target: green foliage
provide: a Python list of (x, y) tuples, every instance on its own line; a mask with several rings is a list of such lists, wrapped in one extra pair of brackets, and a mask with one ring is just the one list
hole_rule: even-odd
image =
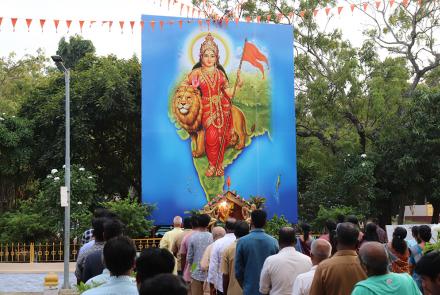
[(250, 196), (250, 197), (247, 201), (248, 203), (252, 205), (253, 204), (255, 205), (257, 209), (264, 209), (264, 207), (266, 202), (266, 198), (258, 196)]
[(115, 200), (103, 203), (101, 204), (105, 207), (116, 213), (119, 218), (125, 225), (125, 234), (133, 238), (142, 238), (148, 236), (149, 233), (153, 226), (154, 221), (149, 219), (153, 210), (155, 209), (155, 206), (147, 204), (139, 204), (133, 196), (130, 196), (124, 199)]
[(70, 69), (75, 67), (82, 58), (88, 54), (93, 55), (95, 52), (95, 48), (93, 44), (90, 40), (84, 40), (80, 35), (70, 36), (68, 43), (64, 37), (60, 40), (58, 46), (57, 55), (59, 55), (63, 58), (65, 67)]
[(84, 284), (86, 283), (82, 282), (78, 285), (76, 285), (76, 288), (79, 293), (80, 294), (84, 293), (84, 292), (93, 288), (95, 288), (100, 286), (104, 283), (93, 283), (89, 285), (90, 284)]
[(274, 214), (274, 216), (270, 219), (267, 222), (264, 229), (265, 229), (266, 233), (272, 236), (277, 239), (278, 239), (279, 230), (284, 227), (291, 227), (292, 225), (293, 224), (289, 223), (287, 219), (282, 215), (278, 217), (278, 215)]
[(353, 207), (345, 206), (341, 206), (337, 207), (327, 208), (323, 206), (319, 206), (319, 210), (316, 218), (313, 222), (313, 227), (317, 230), (321, 232), (325, 225), (325, 222), (329, 219), (337, 220), (337, 216), (340, 215), (346, 216), (351, 215), (356, 215), (358, 219), (359, 220), (363, 220), (365, 217), (365, 215), (361, 213), (360, 208), (358, 209)]

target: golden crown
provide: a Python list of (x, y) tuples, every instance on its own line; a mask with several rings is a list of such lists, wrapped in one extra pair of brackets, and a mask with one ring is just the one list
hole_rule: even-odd
[(214, 40), (214, 39), (211, 34), (212, 33), (208, 33), (204, 41), (201, 45), (200, 50), (200, 55), (204, 55), (202, 54), (207, 50), (212, 50), (216, 56), (217, 54), (218, 56), (219, 51), (218, 47)]

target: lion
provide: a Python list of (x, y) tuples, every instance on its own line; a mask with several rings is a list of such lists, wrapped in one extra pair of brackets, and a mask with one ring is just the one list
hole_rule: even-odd
[[(191, 86), (184, 85), (177, 88), (172, 100), (172, 110), (177, 123), (185, 130), (188, 132), (191, 138), (192, 153), (193, 157), (197, 158), (205, 155), (204, 136), (205, 132), (202, 125), (202, 106), (200, 93), (198, 89)], [(247, 133), (246, 124), (246, 119), (244, 113), (236, 106), (232, 105), (233, 134), (228, 146), (232, 146), (237, 150), (244, 149), (247, 136), (251, 135)]]

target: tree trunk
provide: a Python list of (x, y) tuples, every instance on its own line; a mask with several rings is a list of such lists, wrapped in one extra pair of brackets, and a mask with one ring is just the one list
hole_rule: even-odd
[(404, 220), (405, 204), (404, 202), (399, 205), (399, 211), (397, 223), (399, 224), (403, 224)]
[(439, 223), (440, 205), (440, 200), (435, 200), (437, 201), (432, 202), (433, 210), (433, 215), (431, 221), (432, 224), (437, 224)]

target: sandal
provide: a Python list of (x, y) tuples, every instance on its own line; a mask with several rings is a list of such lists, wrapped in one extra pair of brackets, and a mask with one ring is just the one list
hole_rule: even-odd
[(210, 177), (214, 176), (215, 172), (215, 166), (209, 165), (207, 170), (206, 171), (205, 175), (208, 177)]

